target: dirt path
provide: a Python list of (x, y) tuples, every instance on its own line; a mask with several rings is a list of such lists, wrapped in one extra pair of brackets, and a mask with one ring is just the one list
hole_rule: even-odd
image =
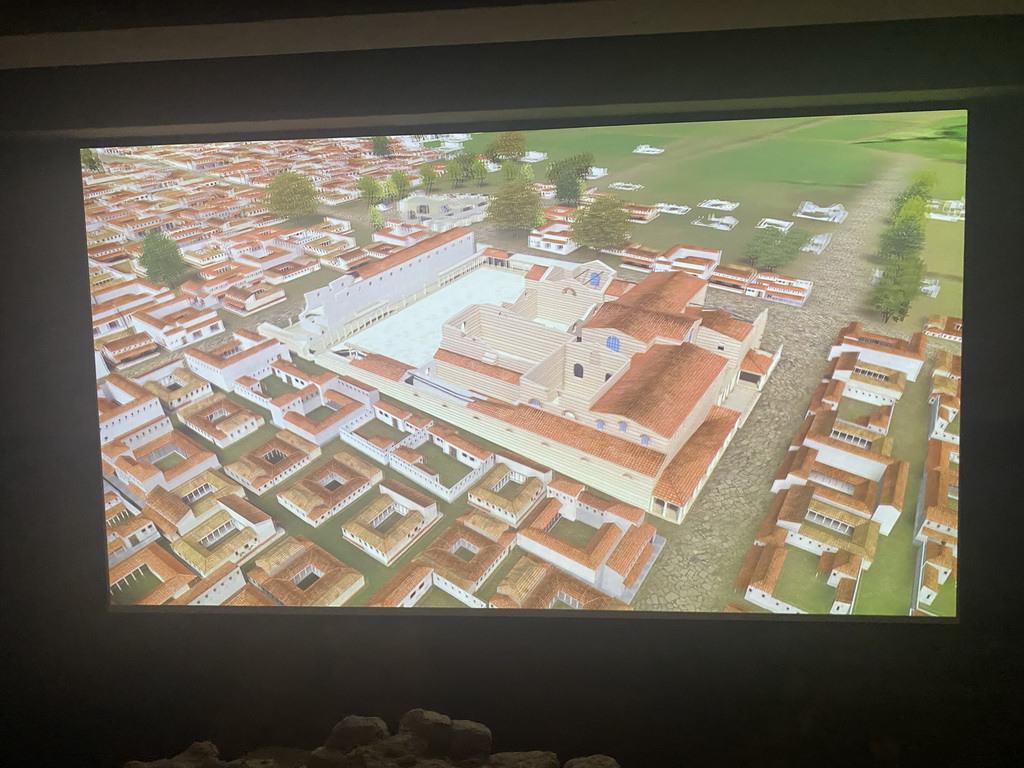
[[(864, 189), (850, 209), (848, 220), (837, 226), (831, 244), (808, 271), (807, 278), (814, 281), (814, 290), (805, 307), (797, 308), (771, 304), (763, 347), (773, 349), (784, 343), (783, 358), (742, 430), (737, 434), (684, 523), (678, 528), (667, 523), (659, 526), (669, 541), (632, 605), (639, 610), (719, 611), (738, 597), (731, 585), (773, 496), (769, 488), (789, 443), (803, 419), (808, 402), (825, 369), (827, 352), (838, 330), (850, 320), (873, 317), (865, 308), (873, 265), (864, 257), (874, 248), (892, 199), (899, 193), (910, 170), (908, 161), (901, 158), (881, 177)], [(707, 302), (749, 316), (766, 307), (764, 301), (712, 289)], [(865, 323), (883, 329), (880, 321)]]

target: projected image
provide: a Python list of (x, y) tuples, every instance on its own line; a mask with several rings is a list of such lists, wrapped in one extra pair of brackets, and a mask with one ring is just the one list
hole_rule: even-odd
[(82, 149), (81, 155), (95, 354), (111, 605), (565, 610), (955, 616), (956, 607), (966, 112), (922, 112), (703, 123)]

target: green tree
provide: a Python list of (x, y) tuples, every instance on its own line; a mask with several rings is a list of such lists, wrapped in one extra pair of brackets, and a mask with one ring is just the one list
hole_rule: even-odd
[(526, 154), (526, 135), (520, 131), (507, 131), (498, 134), (485, 151), (485, 155), (490, 159), (497, 162), (508, 160), (519, 160)]
[(872, 291), (870, 298), (871, 305), (881, 313), (883, 322), (887, 323), (894, 315), (899, 313), (902, 307), (903, 299), (903, 291), (897, 280), (883, 272), (881, 279), (877, 282)]
[(481, 187), (484, 185), (488, 172), (487, 168), (483, 160), (476, 158), (469, 164), (469, 170), (471, 178), (477, 182), (477, 186)]
[(435, 170), (432, 164), (428, 163), (424, 163), (419, 170), (421, 181), (427, 193), (431, 192), (434, 186), (440, 178), (440, 174)]
[(456, 188), (466, 180), (470, 178), (472, 173), (471, 168), (474, 161), (475, 157), (467, 152), (462, 152), (449, 159), (446, 164), (445, 174), (451, 182), (452, 189)]
[(144, 237), (139, 261), (147, 276), (150, 281), (173, 287), (179, 285), (183, 280), (187, 272), (187, 266), (182, 257), (178, 244), (157, 229), (149, 229)]
[(880, 236), (879, 254), (885, 261), (897, 261), (916, 256), (922, 252), (924, 247), (924, 226), (921, 219), (913, 215), (906, 215), (897, 218)]
[(565, 175), (558, 178), (555, 182), (555, 196), (559, 203), (567, 206), (578, 207), (581, 199), (585, 193), (586, 189), (583, 179), (569, 175)]
[(488, 206), (487, 221), (497, 228), (513, 230), (529, 230), (541, 225), (544, 221), (543, 204), (540, 196), (529, 182), (520, 180), (505, 182), (491, 198)]
[(372, 176), (361, 176), (357, 182), (356, 186), (360, 191), (364, 200), (370, 205), (374, 205), (379, 202), (383, 197), (383, 188), (380, 182)]
[(932, 199), (934, 192), (934, 187), (937, 182), (937, 175), (933, 172), (922, 172), (915, 175), (913, 182), (898, 195), (894, 201), (891, 214), (892, 218), (896, 218), (907, 203), (912, 200), (920, 200), (925, 204)]
[(523, 170), (526, 166), (515, 161), (504, 161), (501, 165), (503, 176), (506, 182), (525, 180)]
[(381, 200), (392, 201), (398, 197), (398, 191), (396, 186), (390, 178), (381, 185)]
[(371, 138), (371, 150), (373, 154), (379, 157), (390, 157), (392, 154), (392, 140), (390, 136), (375, 136)]
[(629, 215), (623, 206), (622, 201), (614, 197), (598, 197), (593, 203), (577, 211), (573, 224), (572, 239), (579, 244), (596, 250), (621, 248), (627, 244), (630, 232)]
[(319, 200), (316, 189), (312, 181), (306, 177), (293, 172), (283, 172), (276, 175), (268, 185), (264, 200), (268, 210), (277, 215), (289, 218), (311, 215), (316, 213)]
[(398, 198), (404, 198), (411, 190), (411, 182), (407, 173), (402, 170), (395, 170), (388, 179), (394, 185)]
[(779, 259), (779, 253), (783, 246), (784, 233), (779, 229), (772, 227), (755, 230), (754, 235), (744, 248), (743, 254), (744, 262), (753, 267), (769, 263), (777, 263)]
[(374, 231), (378, 231), (386, 227), (386, 220), (381, 210), (376, 207), (376, 205), (372, 205), (368, 208), (371, 226)]
[(101, 171), (103, 167), (102, 163), (96, 151), (90, 148), (84, 148), (80, 150), (80, 157), (82, 168), (89, 171)]
[(548, 181), (554, 183), (556, 188), (555, 193), (556, 198), (561, 204), (571, 206), (578, 206), (585, 191), (584, 179), (592, 167), (594, 159), (592, 153), (580, 153), (548, 164), (547, 175)]

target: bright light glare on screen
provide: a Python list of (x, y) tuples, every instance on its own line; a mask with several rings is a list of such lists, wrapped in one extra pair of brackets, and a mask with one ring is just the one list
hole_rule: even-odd
[(966, 113), (949, 111), (539, 130), (82, 149), (111, 604), (116, 605), (566, 610), (956, 616)]

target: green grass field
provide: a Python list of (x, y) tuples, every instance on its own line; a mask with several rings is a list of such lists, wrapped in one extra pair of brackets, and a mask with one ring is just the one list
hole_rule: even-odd
[(909, 381), (902, 397), (895, 407), (889, 433), (893, 440), (893, 455), (910, 463), (903, 512), (890, 534), (880, 537), (875, 558), (870, 568), (862, 574), (853, 613), (864, 615), (906, 615), (910, 610), (916, 564), (917, 548), (914, 542), (914, 524), (928, 444), (927, 439), (930, 407), (927, 401), (930, 387), (930, 378), (922, 374), (915, 383)]
[(920, 607), (938, 616), (949, 617), (955, 617), (957, 614), (957, 581), (951, 577), (947, 579), (946, 583), (940, 586), (936, 597), (931, 606), (922, 606)]
[[(932, 131), (937, 124), (962, 120), (958, 112), (894, 114), (630, 126), (534, 131), (527, 133), (527, 148), (548, 153), (548, 160), (533, 165), (537, 180), (543, 180), (548, 162), (579, 152), (593, 152), (595, 166), (609, 168), (609, 176), (587, 183), (604, 191), (615, 181), (643, 184), (643, 190), (614, 192), (627, 201), (649, 204), (660, 202), (690, 205), (694, 209), (685, 215), (663, 214), (652, 223), (633, 226), (632, 239), (650, 247), (665, 248), (678, 243), (723, 250), (723, 262), (741, 262), (743, 248), (756, 231), (755, 225), (764, 217), (790, 220), (812, 235), (835, 230), (836, 225), (792, 217), (797, 207), (804, 199), (821, 204), (841, 203), (849, 207), (861, 188), (879, 175), (901, 152), (900, 145), (915, 157), (913, 168), (935, 171), (939, 179), (935, 194), (950, 199), (964, 195), (964, 164), (923, 155), (905, 142), (861, 143), (904, 132), (915, 135)], [(703, 199), (716, 197), (741, 203), (733, 214), (741, 222), (728, 233), (691, 225), (703, 210), (696, 207)], [(803, 253), (782, 272), (800, 277), (817, 256)], [(475, 134), (465, 148), (473, 153), (483, 151), (494, 134)], [(643, 142), (665, 149), (665, 153), (654, 156), (632, 154), (632, 149)], [(493, 243), (502, 247), (527, 248), (525, 235), (509, 243)], [(501, 174), (490, 174), (484, 191), (490, 191), (501, 182)], [(585, 262), (592, 254), (581, 250), (569, 258)]]
[(115, 605), (131, 605), (136, 603), (159, 586), (163, 582), (144, 565), (123, 581), (110, 588), (111, 600)]
[(816, 574), (820, 556), (792, 547), (788, 547), (786, 557), (773, 597), (812, 614), (825, 614), (829, 613), (837, 591), (828, 585), (825, 576)]
[(454, 597), (438, 587), (430, 587), (424, 595), (416, 604), (416, 608), (449, 608), (466, 609), (465, 605)]
[(590, 542), (596, 533), (596, 529), (582, 522), (569, 520), (562, 517), (552, 528), (550, 533), (556, 537), (578, 548), (585, 548)]

